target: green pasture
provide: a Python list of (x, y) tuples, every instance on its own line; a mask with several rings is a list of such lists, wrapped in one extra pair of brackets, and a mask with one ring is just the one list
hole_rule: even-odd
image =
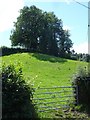
[(88, 65), (84, 62), (77, 61), (71, 60), (60, 58), (55, 57), (47, 55), (40, 54), (34, 53), (23, 53), (19, 54), (15, 54), (7, 56), (2, 57), (2, 61), (6, 63), (7, 64), (11, 63), (10, 62), (15, 64), (19, 64), (20, 62), (23, 72), (23, 74), (26, 80), (31, 81), (34, 85), (34, 87), (37, 87), (39, 85), (41, 87), (48, 87), (57, 86), (61, 86), (65, 85), (63, 86), (70, 84), (71, 81), (74, 73), (76, 72), (78, 67), (80, 66), (84, 66)]
[[(23, 75), (27, 83), (29, 84), (31, 83), (36, 90), (34, 97), (37, 98), (41, 97), (40, 98), (51, 96), (52, 98), (52, 99), (49, 100), (49, 99), (41, 101), (37, 101), (38, 103), (41, 102), (48, 102), (59, 101), (61, 99), (53, 99), (53, 97), (52, 96), (56, 97), (55, 96), (57, 95), (44, 95), (37, 96), (38, 90), (38, 88), (42, 87), (46, 87), (63, 86), (71, 86), (73, 76), (76, 72), (79, 66), (87, 67), (88, 64), (86, 62), (70, 60), (69, 59), (65, 59), (57, 57), (47, 55), (35, 53), (17, 53), (19, 54), (14, 54), (2, 57), (2, 62), (5, 62), (7, 64), (12, 63), (16, 64), (20, 64), (22, 68), (23, 72)], [(40, 116), (43, 117), (53, 117), (53, 112), (51, 111), (52, 112), (48, 114), (42, 113), (40, 113)], [(52, 104), (52, 107), (55, 107), (56, 104)], [(61, 100), (65, 100), (65, 99), (69, 100), (68, 98), (64, 98)], [(54, 92), (54, 90), (50, 91), (51, 90), (47, 90), (50, 92)], [(44, 92), (46, 91), (42, 90), (38, 92)], [(71, 93), (66, 93), (66, 95), (69, 95)], [(59, 91), (57, 88), (56, 92)], [(62, 97), (63, 95), (65, 93), (62, 93)], [(58, 104), (60, 102), (57, 102), (57, 103)]]

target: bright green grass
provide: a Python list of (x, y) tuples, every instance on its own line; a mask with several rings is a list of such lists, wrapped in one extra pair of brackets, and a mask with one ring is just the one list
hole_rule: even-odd
[[(6, 63), (7, 64), (9, 64), (11, 62), (15, 64), (16, 63), (20, 62), (22, 66), (23, 72), (23, 74), (25, 78), (25, 80), (29, 82), (30, 81), (33, 85), (34, 83), (34, 88), (41, 87), (45, 87), (62, 86), (70, 86), (72, 81), (73, 74), (75, 74), (77, 70), (77, 69), (79, 66), (83, 66), (83, 67), (87, 66), (87, 63), (85, 62), (83, 62), (71, 60), (59, 58), (47, 55), (40, 54), (34, 53), (22, 53), (20, 54), (15, 54), (7, 56), (2, 57), (2, 61)], [(41, 116), (46, 117), (51, 117), (52, 115), (52, 111), (49, 115), (42, 113)], [(46, 100), (41, 102), (49, 102), (53, 101), (53, 99), (51, 100)], [(48, 97), (48, 94), (47, 96), (43, 95), (39, 96), (42, 97)], [(60, 99), (54, 99), (58, 101)], [(52, 98), (52, 95), (49, 95), (49, 97), (51, 96)], [(40, 91), (43, 92), (43, 91), (44, 90)], [(37, 93), (37, 92), (38, 91), (34, 92)], [(38, 95), (34, 96), (37, 97), (37, 96)], [(66, 99), (65, 97), (64, 99)], [(58, 89), (57, 90), (58, 92)]]
[(76, 61), (72, 60), (64, 59), (51, 56), (40, 54), (33, 53), (29, 54), (27, 53), (23, 53), (21, 54), (15, 54), (7, 56), (2, 57), (2, 61), (6, 63), (6, 64), (11, 63), (9, 62), (16, 63), (21, 62), (23, 70), (24, 77), (29, 80), (33, 82), (35, 87), (37, 87), (39, 85), (42, 87), (47, 87), (68, 85), (72, 79), (73, 74), (75, 73), (78, 67), (79, 66), (83, 66), (88, 65), (84, 62)]

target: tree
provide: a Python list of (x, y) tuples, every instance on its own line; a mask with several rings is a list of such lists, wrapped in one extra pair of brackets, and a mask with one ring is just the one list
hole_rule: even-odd
[(24, 8), (20, 10), (20, 15), (17, 19), (17, 22), (14, 23), (15, 30), (14, 28), (10, 37), (12, 44), (12, 46), (22, 46), (28, 49), (37, 49), (38, 45), (38, 41), (37, 40), (40, 35), (40, 31), (41, 33), (40, 29), (42, 29), (42, 23), (41, 25), (42, 17), (42, 11), (34, 6), (31, 6), (30, 8), (26, 6)]
[(71, 52), (70, 49), (73, 45), (73, 44), (70, 38), (69, 39), (70, 35), (68, 30), (62, 30), (59, 38), (60, 38), (59, 43), (59, 56), (64, 57), (68, 54), (69, 56)]
[(34, 6), (29, 7), (25, 6), (24, 8), (20, 10), (20, 15), (17, 19), (17, 22), (14, 23), (14, 29), (13, 29), (11, 34), (10, 39), (12, 43), (12, 46), (21, 46), (27, 49), (35, 51), (52, 55), (58, 56), (65, 57), (66, 54), (70, 54), (70, 49), (72, 46), (73, 45), (72, 42), (69, 37), (70, 37), (69, 31), (67, 31), (63, 30), (63, 27), (62, 20), (57, 18), (55, 14), (52, 12), (43, 12), (43, 11), (39, 9)]
[(57, 29), (56, 31), (57, 27), (57, 25), (56, 27), (58, 20), (58, 19), (53, 12), (47, 12), (49, 13), (45, 12), (44, 13), (44, 28), (42, 32), (42, 34), (40, 38), (40, 41), (39, 42), (41, 51), (45, 53), (45, 52), (51, 55), (53, 55), (57, 56), (58, 54), (58, 48), (56, 36)]

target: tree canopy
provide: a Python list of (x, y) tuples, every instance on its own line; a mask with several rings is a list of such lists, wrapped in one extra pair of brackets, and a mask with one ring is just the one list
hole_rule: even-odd
[(45, 12), (35, 6), (28, 7), (26, 6), (22, 9), (20, 10), (20, 14), (17, 20), (14, 24), (14, 28), (11, 32), (10, 39), (13, 47), (14, 46), (21, 46), (29, 50), (35, 51), (52, 55), (58, 56), (65, 57), (66, 54), (70, 54), (70, 49), (73, 45), (72, 41), (71, 41), (69, 32), (67, 29), (67, 31), (63, 29), (63, 24), (62, 20), (57, 17), (53, 12)]

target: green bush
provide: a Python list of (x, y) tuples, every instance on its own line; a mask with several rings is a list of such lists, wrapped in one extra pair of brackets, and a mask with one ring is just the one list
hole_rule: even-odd
[(76, 75), (75, 73), (73, 84), (75, 87), (76, 85), (75, 90), (77, 102), (77, 105), (82, 105), (81, 109), (89, 112), (90, 110), (90, 72), (88, 68), (89, 67), (83, 67), (85, 68), (80, 67), (77, 73)]
[[(31, 52), (29, 50), (22, 48), (10, 48), (5, 46), (1, 46), (3, 47), (0, 47), (0, 49), (2, 52), (2, 56), (13, 54), (18, 53), (27, 52)], [(1, 55), (0, 54), (0, 56), (1, 56)]]
[(36, 109), (34, 105), (33, 106), (32, 101), (33, 93), (32, 95), (33, 90), (29, 84), (28, 86), (23, 78), (22, 71), (21, 67), (13, 65), (11, 64), (6, 66), (4, 63), (2, 66), (2, 74), (1, 72), (2, 76), (2, 116), (3, 120), (4, 118), (8, 119), (13, 118), (33, 118), (37, 117)]

